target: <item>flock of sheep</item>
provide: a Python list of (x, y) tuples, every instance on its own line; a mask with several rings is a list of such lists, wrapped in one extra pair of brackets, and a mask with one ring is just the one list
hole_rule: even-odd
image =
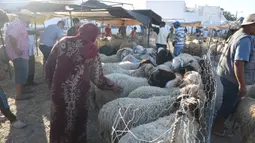
[[(90, 92), (90, 102), (93, 107), (99, 109), (98, 119), (100, 134), (104, 142), (111, 143), (115, 142), (128, 143), (141, 142), (139, 143), (159, 142), (166, 143), (171, 142), (184, 143), (207, 142), (214, 116), (221, 105), (223, 88), (219, 78), (214, 71), (216, 67), (224, 45), (224, 40), (212, 40), (210, 48), (207, 48), (206, 43), (196, 40), (187, 43), (184, 53), (170, 61), (166, 61), (164, 64), (156, 65), (156, 51), (152, 48), (144, 48), (131, 41), (121, 45), (115, 54), (106, 55), (101, 51), (100, 55), (105, 76), (125, 88), (119, 96), (109, 91), (103, 91), (99, 89), (93, 84)], [(247, 98), (242, 101), (239, 106), (236, 113), (233, 114), (231, 118), (234, 122), (234, 127), (235, 131), (239, 131), (243, 138), (243, 142), (251, 143), (255, 141), (255, 122), (254, 118), (255, 110), (255, 102), (253, 92), (253, 86), (248, 86)]]
[[(213, 118), (217, 112), (221, 105), (223, 88), (218, 76), (215, 74), (214, 70), (219, 60), (224, 44), (224, 40), (212, 40), (211, 46), (207, 48), (206, 43), (196, 40), (186, 43), (184, 53), (177, 57), (162, 64), (158, 65), (156, 59), (158, 58), (156, 52), (153, 48), (145, 48), (136, 44), (138, 41), (127, 40), (114, 46), (116, 47), (111, 53), (103, 54), (109, 48), (111, 52), (111, 46), (105, 46), (100, 55), (104, 72), (107, 78), (115, 82), (124, 88), (122, 93), (118, 95), (114, 92), (101, 90), (91, 83), (89, 100), (92, 107), (99, 110), (98, 118), (100, 134), (104, 142), (109, 143), (117, 142), (124, 143), (133, 143), (137, 142), (144, 143), (154, 142), (169, 143), (175, 142), (180, 143), (206, 142), (210, 133), (211, 126)], [(242, 100), (236, 111), (231, 118), (234, 122), (234, 129), (242, 135), (244, 142), (249, 143), (255, 142), (255, 102), (254, 85), (247, 86), (247, 97)], [(1, 62), (6, 63), (4, 56), (4, 51), (0, 47)], [(5, 67), (8, 75), (8, 67)]]

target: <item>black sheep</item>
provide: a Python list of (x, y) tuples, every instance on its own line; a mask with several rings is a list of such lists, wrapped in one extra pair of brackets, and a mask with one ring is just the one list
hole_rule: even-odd
[(157, 70), (154, 72), (153, 72), (148, 81), (149, 85), (154, 86), (155, 86), (159, 87), (164, 88), (168, 81), (175, 79), (176, 77), (175, 73), (159, 69)]
[(118, 48), (108, 47), (110, 46), (105, 45), (103, 47), (102, 45), (99, 49), (99, 53), (101, 54), (105, 54), (106, 56), (110, 56), (116, 54), (118, 50)]
[(164, 64), (166, 62), (174, 60), (173, 59), (173, 57), (170, 51), (166, 49), (163, 49), (159, 51), (156, 56), (156, 64), (159, 65)]

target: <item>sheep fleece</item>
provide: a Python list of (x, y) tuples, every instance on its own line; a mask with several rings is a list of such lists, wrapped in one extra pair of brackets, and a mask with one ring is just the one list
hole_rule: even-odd
[(168, 96), (170, 95), (171, 97), (175, 97), (179, 95), (180, 95), (180, 89), (178, 88), (172, 88), (166, 89), (168, 88), (163, 88), (151, 86), (144, 86), (140, 87), (131, 92), (128, 96), (130, 98), (148, 98), (158, 96)]
[[(176, 98), (171, 98), (167, 96), (163, 96), (159, 97), (154, 97), (145, 99), (133, 98), (120, 98), (105, 104), (99, 112), (98, 118), (99, 122), (100, 129), (102, 132), (105, 139), (109, 138), (111, 132), (113, 127), (118, 130), (124, 130), (126, 126), (124, 125), (123, 120), (127, 123), (128, 122), (129, 122), (128, 127), (129, 125), (129, 128), (138, 126), (139, 125), (148, 123), (156, 120), (160, 117), (162, 117), (168, 115), (175, 110), (174, 104), (173, 103), (175, 102)], [(120, 113), (125, 116), (122, 118), (124, 119), (120, 119), (119, 113)], [(116, 120), (120, 120), (117, 123)]]
[(106, 77), (123, 88), (123, 92), (122, 93), (118, 95), (116, 94), (112, 91), (105, 91), (101, 90), (96, 87), (95, 90), (95, 96), (96, 94), (95, 100), (97, 107), (101, 108), (104, 104), (117, 98), (122, 97), (127, 97), (129, 93), (136, 89), (137, 88), (141, 86), (147, 86), (149, 85), (147, 80), (146, 78), (142, 78), (134, 77), (122, 74), (114, 73), (112, 74), (106, 75)]

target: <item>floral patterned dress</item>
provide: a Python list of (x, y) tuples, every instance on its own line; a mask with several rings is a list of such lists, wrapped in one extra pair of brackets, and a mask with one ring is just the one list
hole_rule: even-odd
[(69, 38), (65, 38), (55, 45), (52, 51), (46, 64), (46, 77), (51, 93), (52, 98), (51, 115), (50, 143), (86, 143), (86, 131), (87, 113), (88, 113), (86, 104), (90, 87), (90, 80), (99, 88), (103, 90), (110, 90), (114, 88), (114, 83), (109, 80), (103, 75), (101, 63), (97, 48), (87, 46), (81, 39)]

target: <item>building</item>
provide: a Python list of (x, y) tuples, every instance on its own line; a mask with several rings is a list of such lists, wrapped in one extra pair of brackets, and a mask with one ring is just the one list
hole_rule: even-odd
[(147, 0), (146, 3), (146, 7), (147, 9), (151, 9), (160, 15), (166, 21), (173, 21), (177, 20), (181, 22), (188, 22), (201, 21), (204, 27), (205, 26), (212, 26), (212, 25), (216, 26), (220, 25), (223, 21), (227, 21), (223, 15), (223, 9), (218, 6), (196, 6), (193, 8), (188, 8), (186, 5), (185, 0)]

